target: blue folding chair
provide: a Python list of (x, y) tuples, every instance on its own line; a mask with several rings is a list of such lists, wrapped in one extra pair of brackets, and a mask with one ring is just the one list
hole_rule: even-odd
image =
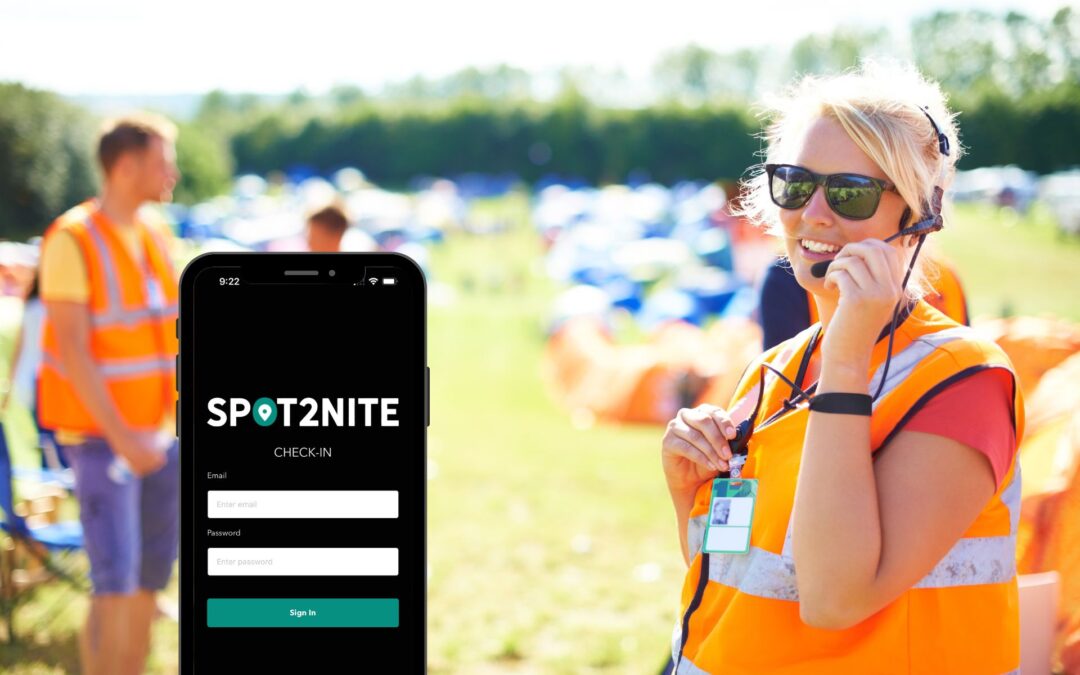
[[(60, 522), (32, 528), (27, 525), (24, 519), (15, 513), (11, 459), (2, 423), (0, 425), (0, 529), (16, 542), (24, 544), (23, 548), (32, 556), (36, 558), (50, 574), (66, 582), (81, 592), (89, 591), (87, 583), (62, 567), (53, 558), (53, 553), (60, 553), (66, 556), (83, 549), (83, 531), (80, 523), (76, 521)], [(13, 619), (14, 610), (17, 603), (16, 590), (13, 583), (15, 559), (0, 546), (0, 610), (3, 614), (8, 630), (8, 642), (15, 642)]]

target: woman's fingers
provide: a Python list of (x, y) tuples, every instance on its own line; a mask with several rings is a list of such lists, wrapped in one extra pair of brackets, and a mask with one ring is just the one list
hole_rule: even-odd
[(877, 239), (869, 239), (859, 243), (866, 244), (861, 248), (860, 253), (870, 268), (874, 271), (876, 277), (880, 270), (880, 277), (888, 288), (898, 288), (902, 278), (902, 262), (899, 250), (896, 246)]
[(828, 272), (834, 274), (842, 271), (847, 273), (858, 288), (865, 291), (872, 290), (875, 281), (869, 269), (861, 257), (852, 254), (842, 257), (838, 257), (830, 264)]
[(688, 425), (683, 420), (671, 426), (670, 432), (675, 438), (683, 441), (699, 451), (705, 461), (699, 462), (716, 470), (720, 470), (721, 458), (705, 435), (693, 427)]
[(709, 457), (704, 450), (693, 443), (675, 434), (666, 444), (670, 452), (694, 462), (700, 465), (719, 472), (728, 470), (727, 463), (722, 460), (716, 460)]
[[(727, 461), (732, 455), (726, 438), (734, 436), (734, 426), (724, 411), (714, 406), (705, 405), (690, 409), (683, 408), (668, 424), (668, 435), (682, 441), (696, 449), (706, 461), (702, 463), (719, 471), (727, 470)], [(690, 453), (686, 457), (694, 460), (694, 454)]]
[(852, 297), (859, 289), (859, 285), (854, 281), (847, 269), (839, 268), (833, 270), (831, 264), (829, 272), (826, 278), (825, 284), (826, 288), (836, 288), (842, 296)]
[(734, 427), (724, 410), (708, 405), (703, 405), (692, 409), (683, 409), (681, 417), (692, 427), (704, 435), (719, 458), (725, 460), (730, 459), (731, 455), (728, 439), (734, 436)]
[[(902, 266), (897, 251), (889, 245), (877, 240), (869, 239), (845, 245), (830, 265), (829, 273), (845, 271), (858, 289), (869, 295), (892, 299), (898, 295), (901, 280)], [(838, 285), (835, 280), (832, 285)]]

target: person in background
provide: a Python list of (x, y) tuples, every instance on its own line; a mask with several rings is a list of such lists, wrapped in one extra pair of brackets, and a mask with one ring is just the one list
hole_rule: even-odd
[(156, 612), (156, 593), (167, 586), (177, 554), (179, 539), (179, 456), (175, 437), (177, 278), (171, 259), (172, 235), (166, 226), (150, 219), (141, 207), (148, 203), (168, 201), (179, 176), (175, 161), (175, 126), (156, 116), (136, 115), (109, 122), (100, 137), (97, 154), (104, 181), (100, 197), (73, 207), (50, 225), (44, 236), (40, 266), (41, 294), (45, 307), (39, 405), (42, 425), (55, 429), (56, 438), (73, 469), (92, 587), (91, 607), (79, 641), (83, 671), (89, 675), (133, 675), (143, 671), (150, 647), (151, 624)]
[(341, 208), (335, 205), (329, 205), (311, 214), (307, 220), (306, 233), (308, 247), (311, 252), (338, 252), (342, 250), (342, 240), (349, 226), (348, 220)]

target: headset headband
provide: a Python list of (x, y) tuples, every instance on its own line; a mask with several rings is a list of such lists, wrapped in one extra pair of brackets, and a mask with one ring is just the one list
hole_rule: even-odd
[(920, 109), (929, 120), (936, 134), (938, 143), (938, 147), (940, 154), (946, 156), (950, 155), (950, 145), (948, 137), (940, 131), (940, 129), (933, 118), (930, 114), (927, 107), (920, 107)]

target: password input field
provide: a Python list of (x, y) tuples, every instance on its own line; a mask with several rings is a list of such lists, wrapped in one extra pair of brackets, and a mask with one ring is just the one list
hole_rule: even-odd
[(398, 576), (398, 548), (239, 548), (208, 548), (208, 576)]
[(398, 491), (378, 491), (230, 490), (208, 490), (208, 518), (346, 518), (398, 519)]

